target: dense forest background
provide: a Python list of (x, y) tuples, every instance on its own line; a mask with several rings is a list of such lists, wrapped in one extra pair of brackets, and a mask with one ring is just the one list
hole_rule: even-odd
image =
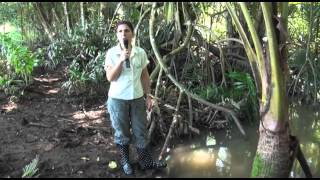
[[(129, 20), (135, 25), (135, 44), (145, 49), (151, 62), (148, 67), (152, 84), (152, 93), (157, 101), (148, 118), (156, 119), (148, 124), (150, 136), (160, 138), (168, 142), (170, 135), (183, 136), (192, 133), (199, 133), (199, 128), (206, 128), (210, 129), (226, 127), (230, 121), (234, 121), (241, 132), (245, 135), (241, 122), (255, 123), (260, 120), (259, 107), (261, 92), (253, 73), (250, 58), (247, 54), (242, 37), (237, 28), (228, 9), (228, 4), (232, 7), (249, 40), (250, 45), (255, 43), (250, 34), (246, 19), (240, 8), (236, 3), (217, 2), (191, 2), (187, 3), (169, 2), (158, 3), (152, 8), (153, 3), (139, 2), (26, 2), (19, 3), (1, 2), (0, 7), (0, 91), (13, 102), (17, 102), (34, 86), (34, 75), (45, 72), (60, 70), (63, 65), (66, 80), (60, 85), (63, 98), (77, 97), (82, 98), (98, 97), (106, 99), (109, 82), (107, 82), (103, 65), (106, 51), (111, 47), (117, 44), (114, 27), (118, 20)], [(319, 59), (320, 39), (319, 35), (320, 3), (316, 2), (290, 2), (288, 5), (287, 30), (282, 30), (283, 26), (279, 22), (276, 28), (286, 36), (286, 41), (281, 47), (287, 48), (287, 61), (288, 69), (284, 69), (286, 76), (286, 94), (290, 102), (296, 102), (302, 104), (319, 105), (320, 93), (320, 66)], [(257, 3), (246, 2), (246, 5), (259, 39), (266, 49), (266, 31), (261, 6)]]
[[(120, 19), (130, 20), (135, 24), (136, 38), (136, 44), (144, 48), (147, 52), (151, 62), (149, 69), (153, 82), (157, 80), (159, 71), (155, 55), (150, 44), (149, 29), (149, 22), (151, 3), (135, 3), (131, 2), (123, 3), (112, 2), (108, 3), (91, 3), (83, 2), (57, 3), (53, 2), (35, 3), (10, 3), (2, 2), (1, 7), (1, 43), (0, 82), (1, 90), (10, 95), (21, 95), (26, 87), (32, 83), (32, 76), (36, 68), (55, 69), (59, 63), (68, 63), (67, 75), (69, 80), (63, 85), (69, 95), (75, 93), (79, 94), (88, 91), (92, 93), (97, 90), (96, 86), (107, 88), (107, 84), (103, 68), (104, 55), (107, 49), (116, 44), (114, 25)], [(239, 38), (226, 7), (225, 3), (188, 3), (184, 6), (179, 3), (167, 3), (158, 3), (159, 7), (155, 21), (155, 41), (159, 47), (161, 55), (167, 55), (171, 52), (168, 62), (170, 71), (176, 79), (193, 92), (213, 102), (220, 102), (225, 99), (230, 105), (232, 101), (239, 102), (246, 93), (248, 102), (253, 103), (255, 98), (250, 70), (246, 55), (240, 43), (230, 38)], [(319, 98), (319, 79), (318, 75), (319, 43), (319, 3), (289, 3), (288, 30), (289, 68), (288, 93), (290, 97), (306, 103), (317, 103)], [(257, 3), (247, 3), (252, 17), (255, 17), (255, 28), (261, 31), (260, 36), (264, 38), (261, 12)], [(187, 35), (187, 17), (193, 25), (191, 37), (188, 44), (182, 44)], [(186, 47), (177, 53), (172, 53), (173, 50), (182, 45)], [(170, 82), (161, 82), (167, 85), (162, 87), (170, 88)], [(237, 12), (240, 20), (244, 21), (241, 13)], [(185, 11), (189, 12), (188, 18)], [(166, 79), (164, 74), (161, 79)], [(161, 94), (165, 94), (162, 89)]]

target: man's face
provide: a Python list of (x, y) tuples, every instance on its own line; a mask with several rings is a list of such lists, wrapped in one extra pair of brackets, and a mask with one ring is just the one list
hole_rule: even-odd
[(133, 36), (133, 33), (129, 27), (129, 26), (126, 25), (126, 24), (122, 24), (118, 26), (117, 31), (117, 37), (119, 41), (122, 45), (123, 41), (123, 39), (127, 38), (130, 44)]

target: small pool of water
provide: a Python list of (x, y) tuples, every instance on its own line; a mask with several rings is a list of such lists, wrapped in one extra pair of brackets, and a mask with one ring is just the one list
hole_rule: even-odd
[[(202, 135), (199, 136), (190, 140), (185, 140), (181, 143), (176, 145), (170, 149), (167, 149), (168, 155), (165, 157), (169, 166), (166, 168), (162, 177), (184, 178), (201, 177), (199, 178), (218, 177), (237, 178), (241, 177), (245, 178), (250, 177), (252, 165), (257, 146), (258, 138), (258, 124), (255, 125), (243, 124), (245, 130), (247, 134), (247, 140), (242, 136), (236, 126), (234, 124), (228, 131), (224, 130), (218, 130), (214, 132), (209, 132), (203, 131)], [(290, 109), (290, 126), (293, 135), (297, 136), (300, 141), (302, 151), (310, 167), (313, 177), (320, 177), (320, 125), (319, 114), (316, 109), (309, 108), (304, 106), (293, 106)], [(303, 172), (298, 162), (296, 161), (290, 174), (290, 177), (305, 177)]]

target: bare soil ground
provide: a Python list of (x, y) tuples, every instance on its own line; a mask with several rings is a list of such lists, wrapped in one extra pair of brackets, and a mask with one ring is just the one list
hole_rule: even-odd
[[(115, 160), (118, 162), (118, 153), (113, 142), (113, 130), (109, 121), (105, 106), (106, 96), (89, 96), (85, 94), (77, 96), (65, 96), (61, 88), (62, 83), (66, 80), (65, 71), (65, 67), (62, 66), (56, 70), (51, 72), (41, 73), (35, 77), (32, 85), (25, 90), (25, 95), (18, 100), (5, 96), (3, 92), (0, 93), (0, 177), (5, 178), (10, 177), (14, 177), (18, 178), (22, 176), (23, 168), (33, 160), (37, 155), (39, 156), (38, 171), (35, 177), (55, 178), (66, 177), (70, 178), (77, 177), (126, 177), (119, 167), (114, 169), (108, 167), (109, 162)], [(140, 171), (137, 166), (137, 158), (131, 146), (131, 161), (133, 162), (136, 173), (133, 177), (159, 177), (158, 172), (152, 170)], [(157, 152), (162, 147), (152, 148)]]

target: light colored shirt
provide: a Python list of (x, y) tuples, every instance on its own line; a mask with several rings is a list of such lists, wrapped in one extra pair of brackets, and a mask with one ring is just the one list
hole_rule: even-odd
[[(131, 51), (130, 58), (130, 68), (127, 68), (125, 62), (122, 63), (122, 70), (117, 80), (111, 81), (108, 96), (114, 98), (126, 100), (130, 100), (142, 97), (143, 95), (143, 89), (141, 79), (142, 70), (146, 67), (149, 62), (146, 52), (140, 47), (133, 46)], [(121, 50), (120, 44), (111, 48), (107, 51), (105, 61), (105, 70), (107, 69), (107, 65), (114, 67), (117, 61), (119, 61)]]

